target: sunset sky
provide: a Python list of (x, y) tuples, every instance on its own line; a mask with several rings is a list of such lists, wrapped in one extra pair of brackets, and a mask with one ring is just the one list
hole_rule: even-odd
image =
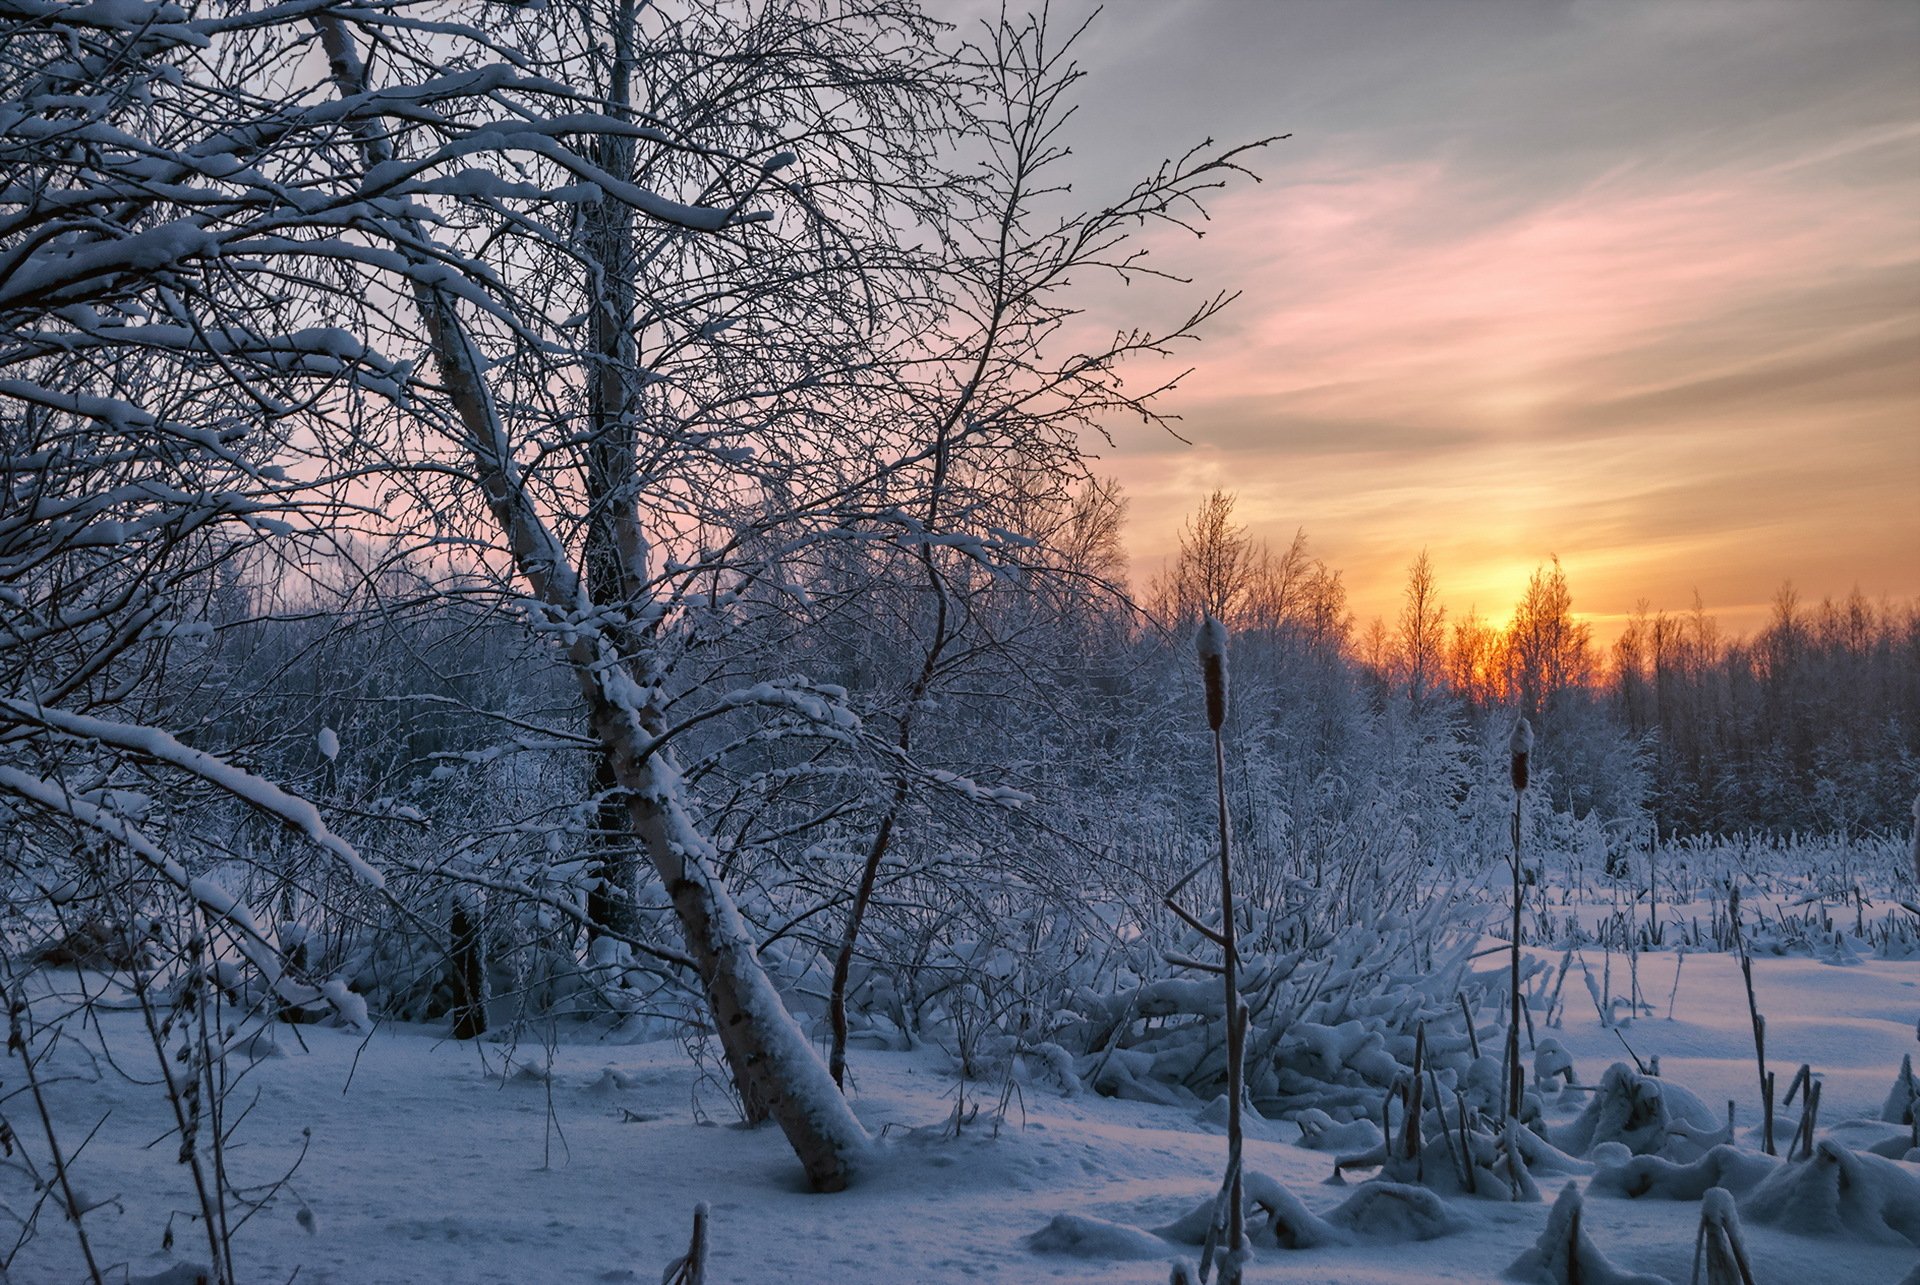
[[(1697, 591), (1727, 629), (1751, 630), (1785, 578), (1810, 600), (1859, 586), (1870, 596), (1920, 596), (1920, 5), (1909, 0), (1598, 3), (1323, 0), (1120, 0), (1106, 8), (1080, 51), (1088, 79), (1074, 138), (1083, 193), (1205, 135), (1228, 141), (1290, 131), (1256, 166), (1266, 181), (1218, 200), (1204, 241), (1154, 236), (1155, 258), (1245, 297), (1190, 357), (1197, 370), (1173, 400), (1192, 447), (1123, 424), (1102, 465), (1131, 495), (1130, 545), (1138, 584), (1174, 549), (1180, 519), (1214, 486), (1233, 490), (1253, 532), (1281, 545), (1303, 525), (1317, 553), (1345, 572), (1358, 621), (1394, 614), (1407, 563), (1426, 547), (1450, 608), (1504, 620), (1534, 566), (1557, 552), (1597, 636), (1608, 639), (1637, 600), (1685, 611)], [(1123, 323), (1152, 293), (1101, 292), (1094, 310)], [(1055, 5), (1056, 26), (1090, 7)]]

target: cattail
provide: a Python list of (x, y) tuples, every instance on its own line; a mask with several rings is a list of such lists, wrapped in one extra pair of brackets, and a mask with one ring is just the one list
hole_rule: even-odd
[(1513, 886), (1509, 1004), (1505, 1064), (1507, 1087), (1507, 1121), (1510, 1126), (1522, 1113), (1524, 1105), (1524, 1075), (1520, 1060), (1519, 1027), (1524, 1014), (1520, 987), (1523, 902), (1522, 829), (1523, 796), (1528, 784), (1529, 755), (1533, 744), (1533, 734), (1527, 718), (1523, 715), (1517, 718), (1510, 737), (1511, 777), (1514, 793), (1511, 825)]
[(1222, 734), (1227, 702), (1227, 629), (1220, 620), (1208, 614), (1203, 620), (1195, 640), (1203, 675), (1209, 725), (1212, 730), (1219, 837), (1219, 872), (1222, 915), (1219, 933), (1205, 930), (1222, 948), (1222, 959), (1217, 971), (1222, 978), (1227, 1061), (1227, 1169), (1217, 1209), (1223, 1209), (1225, 1217), (1216, 1221), (1201, 1255), (1200, 1276), (1203, 1281), (1209, 1273), (1217, 1233), (1222, 1233), (1220, 1285), (1242, 1285), (1242, 1262), (1247, 1253), (1242, 1165), (1243, 1133), (1241, 1110), (1244, 1092), (1245, 1045), (1249, 1014), (1239, 991), (1236, 927), (1237, 914), (1232, 881), (1231, 842), (1225, 776), (1225, 746)]
[(1519, 717), (1514, 725), (1510, 739), (1511, 765), (1511, 780), (1516, 792), (1525, 791), (1529, 781), (1529, 756), (1535, 739), (1528, 719), (1524, 715)]
[(1202, 621), (1196, 640), (1205, 685), (1207, 713), (1210, 728), (1217, 732), (1222, 728), (1226, 711), (1228, 680), (1226, 653), (1227, 633), (1225, 625), (1218, 619), (1210, 615)]

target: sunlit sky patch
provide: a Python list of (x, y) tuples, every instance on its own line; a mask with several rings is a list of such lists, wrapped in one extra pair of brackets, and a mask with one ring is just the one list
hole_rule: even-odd
[[(1449, 607), (1503, 620), (1535, 565), (1558, 553), (1583, 611), (1604, 639), (1638, 600), (1686, 611), (1697, 593), (1729, 629), (1752, 629), (1783, 579), (1813, 598), (1851, 589), (1902, 599), (1920, 594), (1920, 4), (1842, 0), (1606, 3), (1323, 0), (1124, 0), (1107, 8), (1080, 49), (1089, 77), (1075, 136), (1078, 187), (1089, 195), (1187, 142), (1292, 132), (1256, 165), (1266, 182), (1220, 198), (1203, 242), (1155, 235), (1156, 260), (1244, 296), (1189, 358), (1197, 369), (1172, 402), (1192, 446), (1121, 424), (1102, 465), (1132, 496), (1130, 546), (1141, 583), (1175, 546), (1180, 519), (1214, 486), (1238, 492), (1240, 517), (1275, 544), (1305, 526), (1318, 553), (1345, 572), (1358, 619), (1394, 615), (1407, 563), (1428, 548)], [(1153, 296), (1137, 287), (1093, 296), (1117, 324)], [(1086, 8), (1055, 5), (1055, 19), (1076, 20)]]

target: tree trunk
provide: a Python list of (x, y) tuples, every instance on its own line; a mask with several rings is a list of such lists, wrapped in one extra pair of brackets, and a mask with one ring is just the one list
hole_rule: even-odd
[[(636, 580), (634, 559), (644, 559), (645, 550), (628, 545), (636, 473), (637, 379), (641, 360), (632, 331), (635, 306), (633, 209), (621, 202), (607, 198), (588, 204), (583, 211), (589, 356), (592, 363), (586, 383), (589, 440), (586, 448), (587, 518), (583, 538), (583, 567), (589, 599), (599, 605), (629, 603), (645, 590)], [(598, 879), (586, 902), (590, 926), (633, 937), (638, 926), (633, 911), (635, 872), (625, 804), (609, 796), (618, 783), (610, 751), (603, 751), (594, 763), (593, 787), (601, 797), (594, 840), (601, 854), (593, 870)], [(634, 0), (616, 0), (612, 17), (612, 64), (607, 106), (610, 113), (625, 120), (630, 114)], [(590, 141), (595, 163), (621, 182), (632, 181), (633, 140), (618, 134), (603, 134)], [(638, 648), (629, 631), (613, 626), (621, 650), (630, 656)]]
[[(712, 847), (684, 811), (679, 775), (665, 750), (648, 751), (657, 732), (651, 712), (638, 706), (632, 655), (621, 657), (606, 637), (582, 634), (565, 652), (589, 712), (591, 727), (610, 758), (614, 778), (630, 792), (626, 803), (634, 831), (670, 894), (705, 990), (718, 1036), (749, 1115), (777, 1121), (817, 1191), (841, 1191), (850, 1181), (852, 1158), (869, 1140), (761, 967), (747, 926), (711, 865)], [(485, 502), (534, 598), (561, 613), (579, 610), (587, 594), (568, 554), (526, 495), (478, 353), (450, 294), (436, 284), (441, 265), (420, 260), (408, 284), (427, 330), (433, 358)], [(351, 35), (339, 17), (315, 17), (336, 82), (348, 96), (367, 92), (364, 68)], [(608, 506), (615, 522), (614, 537), (630, 575), (646, 554), (630, 501)], [(390, 151), (374, 126), (362, 126), (358, 142), (369, 166), (390, 160)], [(419, 245), (432, 243), (431, 231), (417, 222), (407, 230)], [(402, 244), (395, 247), (413, 260), (421, 253)]]
[(817, 1191), (838, 1191), (849, 1185), (852, 1156), (866, 1145), (867, 1136), (761, 966), (748, 927), (712, 866), (713, 847), (695, 828), (681, 805), (677, 772), (665, 750), (638, 757), (638, 723), (597, 692), (598, 679), (579, 670), (593, 714), (593, 730), (612, 750), (615, 775), (627, 789), (630, 820), (671, 898), (691, 956), (698, 967), (716, 1031), (750, 1119), (773, 1118), (783, 1130)]
[(450, 914), (450, 964), (454, 993), (452, 1037), (461, 1040), (478, 1038), (487, 1031), (486, 987), (482, 941), (480, 924), (464, 900), (456, 898)]

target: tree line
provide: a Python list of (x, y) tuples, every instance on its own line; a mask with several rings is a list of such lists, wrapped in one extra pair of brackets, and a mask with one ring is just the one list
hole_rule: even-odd
[(1145, 601), (1165, 628), (1188, 627), (1205, 612), (1236, 622), (1251, 648), (1280, 634), (1346, 662), (1377, 708), (1390, 701), (1450, 709), (1470, 724), (1525, 713), (1544, 729), (1546, 762), (1558, 764), (1562, 804), (1579, 813), (1607, 798), (1616, 811), (1637, 797), (1649, 823), (1665, 836), (1813, 833), (1884, 833), (1901, 829), (1920, 770), (1920, 601), (1872, 603), (1859, 590), (1807, 604), (1790, 583), (1777, 591), (1767, 623), (1749, 637), (1725, 633), (1700, 603), (1680, 614), (1639, 606), (1611, 646), (1600, 648), (1575, 610), (1570, 580), (1555, 556), (1535, 570), (1505, 625), (1470, 612), (1453, 617), (1443, 601), (1438, 570), (1424, 550), (1410, 563), (1396, 618), (1359, 627), (1346, 608), (1339, 573), (1310, 555), (1302, 532), (1278, 555), (1232, 520), (1233, 496), (1218, 491), (1205, 499), (1183, 528), (1178, 556), (1149, 586)]

